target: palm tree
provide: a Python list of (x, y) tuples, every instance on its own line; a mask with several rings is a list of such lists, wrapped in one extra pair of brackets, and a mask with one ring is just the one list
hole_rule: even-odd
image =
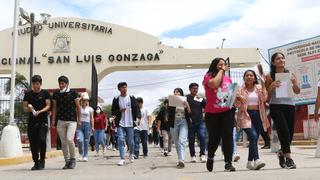
[[(15, 84), (16, 89), (29, 89), (30, 87), (29, 83), (28, 82), (24, 76), (18, 73), (16, 73)], [(11, 79), (10, 79), (6, 82), (5, 87), (5, 92), (6, 94), (10, 94), (11, 86)]]
[(164, 106), (164, 102), (167, 98), (168, 97), (163, 97), (159, 99), (159, 103), (156, 109), (154, 109), (153, 114), (157, 114), (156, 115), (160, 112), (160, 109)]

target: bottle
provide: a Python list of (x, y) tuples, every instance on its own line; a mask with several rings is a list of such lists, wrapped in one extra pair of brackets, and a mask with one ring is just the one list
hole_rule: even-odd
[(35, 110), (31, 104), (28, 104), (28, 106), (31, 110), (33, 115), (35, 116), (36, 115), (36, 111)]

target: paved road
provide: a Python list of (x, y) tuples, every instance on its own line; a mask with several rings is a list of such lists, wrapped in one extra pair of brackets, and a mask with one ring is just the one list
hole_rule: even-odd
[(265, 168), (259, 171), (250, 171), (245, 168), (248, 148), (237, 147), (242, 159), (234, 164), (238, 171), (234, 172), (224, 172), (224, 164), (221, 158), (220, 150), (218, 149), (213, 172), (207, 172), (205, 163), (190, 163), (190, 158), (187, 153), (186, 169), (178, 169), (175, 167), (177, 162), (177, 156), (163, 157), (160, 153), (159, 148), (149, 146), (150, 156), (144, 159), (139, 159), (134, 162), (122, 167), (116, 165), (119, 159), (117, 151), (108, 151), (105, 157), (95, 157), (90, 152), (89, 162), (78, 162), (75, 170), (60, 170), (64, 163), (62, 157), (48, 159), (46, 165), (46, 170), (40, 171), (29, 171), (33, 163), (28, 163), (12, 166), (8, 166), (0, 167), (0, 180), (30, 179), (35, 180), (56, 179), (60, 180), (71, 179), (91, 179), (126, 179), (130, 178), (130, 180), (141, 179), (177, 180), (230, 179), (260, 180), (269, 179), (288, 179), (292, 180), (297, 179), (316, 180), (320, 180), (320, 159), (314, 158), (315, 146), (297, 146), (293, 147), (293, 156), (298, 168), (294, 170), (280, 169), (278, 163), (276, 156), (268, 150), (260, 150), (261, 159), (265, 160), (267, 164)]

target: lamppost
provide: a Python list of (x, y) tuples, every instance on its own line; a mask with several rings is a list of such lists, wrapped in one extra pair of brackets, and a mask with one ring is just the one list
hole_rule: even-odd
[(221, 46), (221, 50), (223, 48), (224, 42), (226, 39), (224, 37), (222, 40)]
[[(34, 37), (36, 37), (39, 33), (41, 24), (47, 24), (48, 19), (52, 16), (51, 15), (46, 13), (42, 13), (40, 14), (42, 18), (42, 22), (36, 22), (35, 19), (35, 15), (34, 13), (30, 13), (30, 15), (22, 8), (20, 8), (20, 17), (21, 17), (30, 24), (30, 59), (29, 57), (30, 73), (29, 82), (30, 88), (31, 90), (31, 84), (32, 84), (31, 80), (33, 75), (34, 55)], [(20, 18), (19, 23), (19, 25), (22, 25), (22, 22)]]

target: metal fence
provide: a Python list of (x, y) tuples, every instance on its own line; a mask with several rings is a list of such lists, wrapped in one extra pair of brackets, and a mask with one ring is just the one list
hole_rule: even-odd
[[(10, 107), (10, 77), (0, 77), (0, 135), (1, 137), (2, 129), (9, 123)], [(27, 139), (27, 120), (28, 114), (23, 111), (22, 104), (23, 99), (26, 88), (18, 86), (15, 87), (16, 92), (15, 105), (14, 104), (15, 109), (14, 116), (15, 121), (20, 131), (23, 144)]]

